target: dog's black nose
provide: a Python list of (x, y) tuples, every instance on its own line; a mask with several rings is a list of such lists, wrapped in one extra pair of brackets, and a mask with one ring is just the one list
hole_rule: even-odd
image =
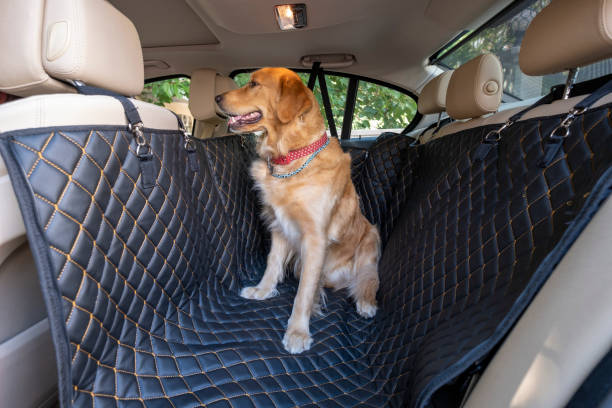
[(215, 98), (216, 103), (220, 103), (223, 98), (222, 95), (217, 95)]

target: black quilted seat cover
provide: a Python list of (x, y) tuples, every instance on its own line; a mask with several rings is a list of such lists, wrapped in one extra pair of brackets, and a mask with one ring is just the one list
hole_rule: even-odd
[(281, 343), (297, 283), (290, 279), (280, 287), (280, 296), (266, 301), (249, 301), (238, 297), (240, 287), (257, 282), (263, 272), (269, 239), (258, 216), (258, 202), (246, 171), (253, 155), (251, 146), (235, 136), (198, 143), (199, 172), (190, 170), (180, 134), (146, 130), (153, 149), (157, 183), (152, 189), (142, 190), (132, 136), (126, 129), (105, 127), (34, 129), (4, 135), (0, 146), (18, 195), (45, 293), (60, 370), (60, 391), (65, 403), (80, 407), (165, 407), (372, 406), (427, 406), (432, 393), (485, 355), (506, 332), (565, 251), (587, 209), (596, 207), (609, 191), (609, 169), (612, 162), (612, 126), (610, 105), (588, 111), (575, 122), (561, 156), (543, 170), (536, 165), (543, 149), (543, 136), (559, 123), (560, 117), (525, 121), (512, 126), (483, 163), (470, 159), (486, 128), (467, 131), (414, 148), (402, 135), (382, 139), (355, 163), (354, 179), (367, 217), (379, 225), (385, 244), (380, 266), (379, 312), (373, 320), (361, 319), (343, 293), (329, 293), (326, 312), (310, 321), (314, 345), (301, 355), (288, 355)]

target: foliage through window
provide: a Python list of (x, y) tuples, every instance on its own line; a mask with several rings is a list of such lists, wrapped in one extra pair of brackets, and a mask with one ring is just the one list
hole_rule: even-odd
[(192, 129), (193, 123), (193, 118), (188, 106), (190, 87), (190, 78), (182, 77), (178, 77), (149, 82), (144, 86), (143, 91), (137, 98), (144, 101), (165, 107), (177, 114), (181, 118), (186, 130)]
[[(534, 98), (547, 94), (552, 86), (565, 82), (567, 72), (542, 76), (527, 76), (521, 72), (518, 61), (519, 49), (527, 27), (537, 13), (549, 4), (551, 0), (532, 0), (527, 2), (524, 7), (504, 16), (495, 23), (486, 28), (451, 52), (454, 45), (471, 34), (467, 32), (463, 37), (446, 47), (440, 54), (439, 64), (448, 68), (455, 69), (464, 63), (477, 56), (487, 52), (492, 53), (499, 57), (503, 68), (505, 94), (520, 100)], [(612, 72), (612, 58), (581, 68), (578, 72), (578, 81), (583, 81), (599, 77)]]
[[(355, 138), (375, 136), (386, 130), (399, 132), (409, 125), (416, 115), (417, 109), (415, 100), (408, 95), (386, 86), (364, 80), (359, 80), (353, 117), (351, 137)], [(328, 90), (332, 112), (338, 135), (340, 135), (343, 124), (346, 101), (349, 84), (349, 77), (339, 75), (325, 74), (326, 86)], [(322, 117), (326, 118), (319, 82), (317, 81), (313, 91), (319, 105)], [(250, 73), (239, 73), (233, 78), (241, 87), (249, 81)], [(297, 72), (304, 84), (308, 83), (310, 72)]]

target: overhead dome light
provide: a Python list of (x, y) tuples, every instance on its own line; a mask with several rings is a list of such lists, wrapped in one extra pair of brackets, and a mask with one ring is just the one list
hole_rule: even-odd
[(286, 5), (279, 5), (275, 6), (275, 13), (278, 24), (281, 30), (290, 30), (303, 28), (307, 25), (306, 8), (306, 4), (288, 4)]

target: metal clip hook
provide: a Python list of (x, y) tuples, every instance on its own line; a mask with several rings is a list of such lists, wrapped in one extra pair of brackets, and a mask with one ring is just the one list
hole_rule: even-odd
[(151, 153), (151, 148), (146, 139), (142, 130), (144, 126), (142, 122), (140, 122), (133, 124), (129, 124), (128, 128), (132, 132), (135, 137), (137, 145), (136, 152), (137, 157), (141, 159), (148, 159)]
[(568, 137), (570, 133), (570, 127), (576, 118), (578, 116), (585, 112), (586, 108), (582, 107), (580, 108), (573, 108), (568, 112), (567, 116), (563, 119), (559, 125), (552, 130), (549, 136), (549, 140), (557, 139), (559, 138), (564, 139)]
[(501, 127), (497, 129), (492, 130), (486, 134), (483, 138), (482, 142), (485, 143), (496, 143), (500, 141), (501, 139), (501, 133), (506, 129), (513, 125), (515, 122), (511, 120), (507, 120)]

